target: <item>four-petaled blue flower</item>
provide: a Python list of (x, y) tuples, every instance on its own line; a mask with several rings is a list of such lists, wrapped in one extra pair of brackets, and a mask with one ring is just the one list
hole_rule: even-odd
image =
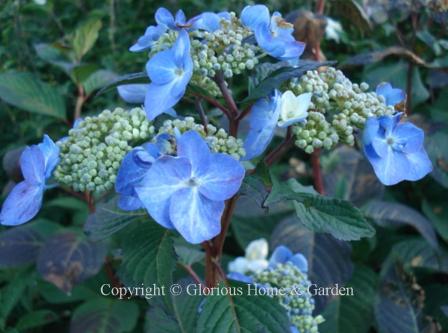
[(366, 122), (363, 137), (364, 153), (371, 164), (379, 180), (385, 185), (393, 185), (404, 180), (416, 181), (422, 178), (432, 170), (432, 165), (424, 148), (424, 132), (413, 124), (409, 123), (400, 123), (401, 113), (393, 116), (385, 116), (368, 118)]
[(253, 31), (258, 45), (269, 55), (280, 60), (297, 60), (301, 55), (305, 48), (305, 44), (294, 39), (293, 32), (293, 25), (285, 21), (279, 12), (274, 12), (271, 18), (268, 8), (263, 5), (251, 5), (244, 8), (241, 13), (241, 20), (244, 25)]
[(390, 106), (394, 106), (406, 100), (406, 95), (404, 91), (400, 89), (396, 88), (393, 88), (391, 84), (387, 82), (381, 82), (376, 88), (376, 94), (384, 97), (386, 105)]
[(287, 91), (281, 95), (276, 89), (271, 96), (257, 100), (252, 107), (248, 117), (249, 131), (244, 143), (244, 148), (246, 152), (244, 159), (249, 160), (254, 158), (262, 154), (272, 140), (277, 126), (282, 128), (290, 126), (296, 123), (305, 121), (308, 114), (307, 110), (310, 104), (312, 95), (311, 93), (306, 93), (296, 96), (290, 91)]
[(20, 158), (20, 165), (24, 180), (16, 185), (9, 194), (4, 203), (0, 215), (0, 224), (13, 226), (22, 224), (31, 220), (38, 212), (42, 204), (43, 194), (46, 187), (46, 180), (51, 177), (53, 171), (59, 161), (59, 148), (46, 134), (42, 143), (25, 148)]
[(187, 31), (180, 30), (176, 41), (171, 48), (160, 52), (153, 56), (148, 62), (146, 66), (147, 73), (151, 81), (146, 92), (145, 101), (145, 109), (148, 119), (152, 120), (162, 113), (174, 113), (173, 107), (183, 96), (193, 73), (193, 63), (190, 51), (190, 41)]
[(162, 156), (154, 162), (138, 185), (134, 187), (139, 199), (153, 219), (166, 228), (175, 228), (189, 243), (199, 243), (210, 239), (219, 234), (221, 227), (220, 219), (224, 208), (224, 201), (230, 198), (239, 190), (245, 171), (239, 162), (228, 155), (219, 153), (212, 153), (204, 140), (195, 131), (188, 131), (177, 138), (177, 157), (169, 156)]

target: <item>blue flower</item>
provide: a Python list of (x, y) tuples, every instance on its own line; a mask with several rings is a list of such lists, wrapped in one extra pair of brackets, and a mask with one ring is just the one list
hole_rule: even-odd
[(146, 173), (155, 161), (158, 158), (168, 152), (171, 148), (170, 140), (172, 136), (165, 134), (157, 136), (156, 143), (147, 143), (141, 146), (136, 147), (126, 154), (121, 163), (117, 176), (115, 184), (115, 191), (119, 194), (118, 207), (123, 210), (130, 211), (143, 208), (143, 206), (135, 191), (135, 186), (138, 186), (143, 179)]
[(264, 51), (273, 57), (282, 60), (293, 60), (298, 59), (305, 49), (305, 44), (294, 39), (293, 32), (293, 25), (285, 21), (282, 17), (280, 13), (276, 12), (271, 17), (268, 8), (263, 5), (254, 5), (250, 6), (246, 6), (241, 13), (241, 20), (244, 25), (253, 31), (258, 44)]
[(376, 91), (377, 95), (384, 96), (386, 105), (390, 106), (394, 106), (406, 100), (406, 95), (404, 91), (400, 89), (396, 88), (393, 88), (391, 84), (386, 82), (382, 82), (376, 87)]
[(16, 185), (9, 194), (4, 203), (0, 215), (0, 223), (4, 225), (15, 226), (27, 222), (36, 216), (42, 204), (43, 194), (46, 187), (46, 180), (51, 177), (53, 171), (59, 161), (59, 148), (46, 134), (42, 143), (27, 147), (23, 152), (20, 159), (20, 164), (24, 180)]
[(280, 108), (278, 107), (280, 103), (280, 95), (278, 91), (275, 91), (272, 96), (260, 99), (255, 102), (248, 117), (249, 127), (249, 131), (244, 143), (244, 147), (246, 154), (243, 160), (250, 160), (262, 154), (270, 143), (274, 135), (275, 128), (277, 125), (280, 113)]
[(413, 124), (409, 123), (400, 123), (401, 113), (394, 116), (383, 116), (375, 118), (369, 118), (366, 122), (363, 137), (364, 153), (371, 164), (379, 180), (385, 185), (393, 185), (404, 180), (417, 181), (432, 171), (432, 165), (424, 148), (424, 132)]
[(230, 14), (227, 12), (223, 12), (218, 14), (211, 12), (205, 12), (187, 21), (184, 12), (180, 9), (174, 17), (167, 9), (162, 7), (156, 11), (155, 18), (157, 25), (155, 26), (152, 25), (147, 27), (144, 35), (140, 36), (135, 44), (130, 47), (130, 52), (139, 52), (151, 48), (168, 29), (175, 30), (185, 29), (189, 31), (200, 30), (204, 30), (209, 32), (213, 32), (221, 28), (221, 20), (230, 20)]
[(125, 102), (133, 104), (143, 104), (144, 102), (147, 90), (148, 90), (149, 84), (128, 84), (124, 85), (121, 85), (117, 87), (118, 92), (120, 96)]
[(291, 250), (285, 246), (281, 245), (276, 248), (272, 254), (269, 263), (269, 267), (274, 267), (279, 264), (283, 264), (289, 262), (296, 266), (301, 272), (306, 273), (308, 272), (308, 264), (307, 260), (301, 253), (293, 254)]
[(174, 111), (173, 107), (183, 96), (193, 73), (193, 63), (190, 51), (190, 41), (187, 31), (181, 30), (175, 43), (171, 48), (160, 52), (153, 56), (148, 62), (146, 66), (146, 70), (151, 82), (148, 87), (145, 98), (145, 110), (149, 119), (152, 120), (162, 113), (169, 113)]
[(199, 243), (210, 239), (219, 234), (221, 227), (220, 219), (224, 208), (224, 201), (230, 198), (239, 190), (245, 171), (239, 162), (225, 154), (211, 152), (206, 142), (195, 131), (188, 131), (177, 138), (177, 157), (169, 156), (163, 156), (157, 159), (146, 173), (143, 179), (135, 189), (140, 200), (148, 212), (156, 222), (167, 228), (175, 228), (189, 243)]
[(312, 94), (307, 93), (296, 96), (290, 91), (286, 91), (282, 95), (276, 90), (271, 96), (257, 100), (254, 104), (248, 117), (249, 127), (249, 131), (244, 144), (244, 148), (246, 152), (244, 159), (249, 160), (254, 158), (262, 154), (272, 140), (276, 127), (284, 128), (299, 122), (305, 121), (308, 114), (307, 111), (311, 101)]

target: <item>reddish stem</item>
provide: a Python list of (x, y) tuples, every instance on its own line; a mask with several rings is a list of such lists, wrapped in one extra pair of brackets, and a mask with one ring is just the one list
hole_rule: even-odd
[(288, 127), (286, 135), (283, 141), (272, 151), (265, 157), (264, 161), (267, 166), (270, 166), (276, 162), (282, 157), (285, 152), (289, 150), (292, 145), (293, 145), (294, 139), (291, 127)]
[(320, 149), (316, 149), (311, 155), (312, 173), (313, 171), (314, 186), (316, 190), (316, 191), (323, 195), (325, 191), (324, 189), (322, 173), (321, 174), (320, 159)]
[(192, 277), (195, 282), (203, 287), (203, 283), (200, 278), (190, 265), (186, 265), (181, 263), (179, 263), (179, 267), (180, 266)]

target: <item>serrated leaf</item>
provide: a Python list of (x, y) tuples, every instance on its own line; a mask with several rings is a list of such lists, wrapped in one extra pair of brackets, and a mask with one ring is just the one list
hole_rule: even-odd
[[(351, 261), (351, 248), (349, 243), (335, 239), (332, 235), (314, 233), (298, 223), (293, 216), (282, 221), (275, 229), (270, 239), (270, 248), (273, 249), (281, 245), (288, 246), (294, 253), (301, 252), (307, 259), (308, 263), (309, 279), (320, 287), (332, 287), (336, 284), (343, 285), (350, 279), (353, 271), (353, 265)], [(318, 314), (330, 299), (328, 296), (315, 296), (317, 311)]]
[[(353, 269), (353, 265), (350, 259), (351, 255), (351, 246), (346, 242), (338, 240), (330, 235), (314, 233), (298, 223), (296, 217), (288, 217), (279, 223), (272, 234), (269, 244), (269, 249), (274, 249), (278, 246), (283, 245), (288, 247), (295, 253), (301, 252), (308, 260), (308, 274), (311, 281), (321, 287), (333, 287), (336, 283), (341, 285), (347, 282), (352, 275)], [(315, 296), (317, 311), (318, 314), (331, 297), (323, 296)]]
[(103, 240), (108, 238), (131, 223), (141, 221), (147, 221), (149, 220), (146, 213), (142, 211), (135, 211), (129, 212), (120, 210), (117, 206), (117, 198), (116, 196), (110, 200), (101, 203), (97, 205), (95, 213), (90, 214), (84, 226), (84, 231), (88, 238), (94, 241)]
[(409, 207), (402, 204), (382, 201), (373, 200), (363, 207), (363, 211), (366, 216), (371, 219), (377, 224), (383, 227), (390, 228), (394, 228), (408, 225), (414, 227), (434, 248), (438, 247), (438, 241), (434, 230), (430, 222), (422, 215), (417, 211)]
[(138, 307), (135, 303), (121, 300), (121, 301), (103, 298), (99, 299), (95, 299), (87, 302), (78, 307), (73, 314), (70, 325), (70, 333), (117, 333), (132, 332), (137, 322), (138, 314), (139, 314)]
[(111, 71), (107, 70), (97, 70), (82, 82), (86, 95), (89, 95), (95, 91), (104, 87), (118, 78), (117, 74)]
[(330, 233), (335, 237), (342, 240), (358, 240), (363, 237), (370, 237), (375, 234), (375, 230), (364, 218), (361, 212), (355, 207), (347, 201), (327, 197), (316, 194), (313, 188), (303, 186), (293, 179), (281, 184), (275, 180), (271, 193), (266, 200), (267, 205), (284, 200), (289, 200), (293, 202), (299, 222), (308, 228), (313, 231)]
[(319, 333), (367, 333), (372, 325), (373, 315), (373, 302), (375, 298), (377, 281), (377, 275), (369, 268), (362, 266), (357, 266), (350, 281), (346, 286), (348, 288), (353, 288), (353, 295), (341, 296), (333, 300), (327, 307), (322, 315), (325, 319), (325, 322), (319, 326)]
[(66, 113), (65, 102), (62, 96), (57, 89), (43, 82), (33, 75), (29, 73), (11, 72), (7, 72), (5, 73), (0, 73), (0, 98), (6, 102), (16, 107), (32, 113), (36, 113), (62, 119), (66, 119)]
[(244, 103), (256, 100), (267, 96), (273, 92), (273, 90), (279, 88), (282, 83), (291, 78), (299, 78), (305, 73), (310, 70), (313, 70), (317, 68), (322, 66), (326, 66), (334, 64), (336, 62), (326, 62), (304, 61), (300, 61), (298, 65), (294, 67), (290, 66), (284, 66), (269, 73), (268, 77), (263, 79), (257, 84), (252, 88), (250, 94), (241, 102)]
[[(168, 309), (162, 302), (153, 302), (157, 304), (152, 304), (146, 315), (145, 330), (146, 333), (186, 333), (195, 332), (196, 325), (199, 314), (199, 308), (203, 297), (190, 295), (186, 292), (184, 292), (179, 296), (170, 295), (171, 309)], [(183, 287), (187, 287), (186, 283), (182, 283)]]
[(75, 34), (73, 40), (73, 51), (74, 49), (76, 60), (80, 61), (85, 54), (92, 48), (96, 41), (98, 37), (99, 31), (101, 28), (102, 24), (100, 19), (89, 19), (76, 29)]
[[(201, 333), (217, 332), (222, 333), (256, 332), (277, 333), (290, 332), (289, 321), (286, 315), (285, 310), (277, 301), (266, 296), (258, 296), (256, 297), (244, 295), (238, 296), (230, 296), (215, 295), (206, 297), (203, 308), (198, 321), (196, 332)], [(246, 285), (239, 287), (248, 289)], [(220, 287), (225, 288), (221, 283)]]
[(57, 234), (48, 239), (39, 254), (37, 262), (37, 271), (44, 279), (52, 283), (60, 289), (66, 292), (71, 290), (73, 286), (94, 275), (100, 270), (104, 261), (107, 250), (105, 244), (99, 242), (95, 243), (87, 240), (83, 237), (72, 232), (66, 231), (67, 232)]
[(170, 234), (170, 231), (160, 226), (154, 221), (135, 222), (132, 227), (127, 230), (122, 246), (123, 259), (118, 271), (121, 280), (128, 286), (150, 286), (154, 284), (168, 287), (172, 282), (172, 275), (176, 262), (176, 256)]

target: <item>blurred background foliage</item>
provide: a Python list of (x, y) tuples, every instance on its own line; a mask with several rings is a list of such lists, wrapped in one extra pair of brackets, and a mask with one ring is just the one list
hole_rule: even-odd
[[(407, 182), (386, 189), (373, 177), (370, 167), (356, 150), (344, 147), (323, 155), (322, 160), (326, 194), (353, 201), (377, 228), (376, 237), (349, 243), (339, 241), (326, 234), (316, 234), (291, 221), (282, 206), (269, 216), (255, 207), (256, 196), (248, 189), (248, 198), (242, 200), (232, 224), (232, 234), (225, 246), (228, 257), (240, 255), (249, 241), (262, 237), (269, 239), (272, 245), (284, 244), (304, 253), (312, 264), (311, 279), (323, 285), (346, 283), (360, 290), (360, 296), (353, 298), (317, 299), (317, 311), (328, 319), (321, 327), (321, 332), (448, 332), (448, 258), (446, 250), (448, 238), (448, 64), (447, 1), (417, 0), (335, 0), (326, 2), (325, 17), (313, 14), (316, 4), (313, 0), (264, 1), (273, 10), (281, 10), (296, 27), (296, 36), (310, 45), (318, 45), (326, 59), (338, 61), (337, 65), (354, 82), (366, 81), (374, 88), (380, 81), (388, 81), (408, 92), (407, 111), (412, 120), (426, 131), (428, 151), (434, 163), (434, 172), (418, 183)], [(174, 11), (182, 7), (189, 17), (203, 11), (240, 10), (250, 2), (237, 0), (195, 0), (173, 1), (135, 0), (3, 0), (0, 5), (0, 154), (5, 172), (0, 172), (0, 187), (3, 199), (14, 181), (18, 181), (17, 158), (23, 145), (37, 142), (45, 132), (55, 139), (65, 135), (77, 114), (84, 116), (123, 104), (113, 88), (97, 92), (124, 74), (142, 71), (146, 55), (129, 53), (128, 48), (153, 20), (154, 11), (162, 5)], [(146, 301), (114, 302), (98, 298), (100, 285), (115, 277), (111, 265), (102, 266), (108, 245), (93, 243), (83, 237), (83, 230), (98, 232), (93, 226), (83, 227), (88, 215), (87, 204), (63, 191), (47, 193), (44, 208), (36, 220), (27, 226), (0, 232), (0, 332), (64, 332), (87, 332), (86, 321), (106, 320), (102, 330), (96, 326), (95, 332), (142, 332), (145, 318)], [(79, 272), (63, 265), (60, 275), (49, 275), (44, 262), (55, 253), (65, 253), (67, 244), (87, 243), (84, 255), (93, 257)], [(310, 182), (311, 172), (307, 156), (296, 149), (275, 168), (283, 178), (294, 177), (305, 183)], [(176, 249), (194, 262), (202, 256), (182, 243)], [(51, 247), (43, 240), (59, 231), (59, 236), (53, 238)], [(246, 82), (234, 81), (235, 89), (246, 89)], [(118, 324), (109, 318), (118, 315), (122, 322)], [(146, 324), (148, 333), (157, 330)], [(37, 261), (37, 271), (29, 265)], [(248, 210), (251, 201), (254, 209)]]

